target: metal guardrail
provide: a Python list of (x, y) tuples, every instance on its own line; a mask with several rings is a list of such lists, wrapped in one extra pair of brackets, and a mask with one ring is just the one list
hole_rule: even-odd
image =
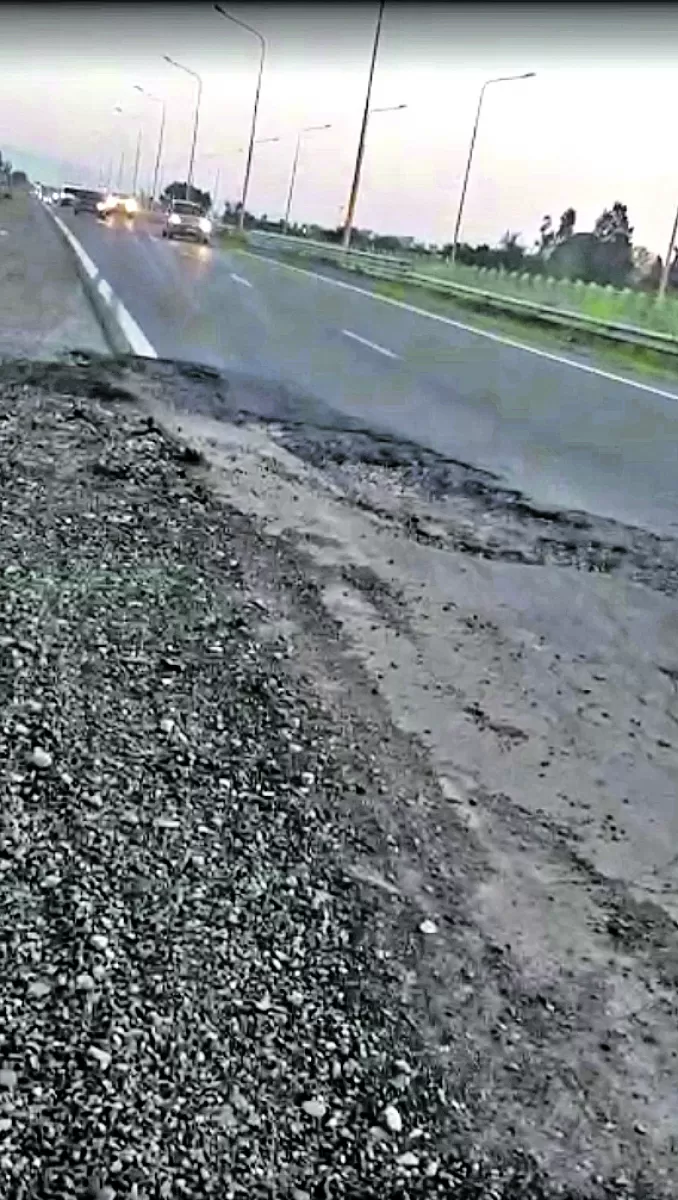
[(409, 260), (381, 253), (344, 249), (340, 246), (308, 239), (254, 230), (249, 230), (246, 239), (254, 246), (261, 244), (276, 247), (376, 278), (406, 283), (452, 297), (458, 297), (507, 314), (523, 315), (544, 323), (589, 333), (613, 341), (678, 356), (678, 339), (669, 334), (613, 321), (608, 321), (573, 311), (471, 286), (413, 270)]

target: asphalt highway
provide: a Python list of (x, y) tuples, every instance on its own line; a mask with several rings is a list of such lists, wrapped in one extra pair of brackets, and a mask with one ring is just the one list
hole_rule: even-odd
[(321, 279), (312, 266), (305, 272), (257, 254), (162, 240), (158, 229), (145, 223), (104, 225), (90, 217), (67, 215), (66, 222), (162, 358), (175, 358), (260, 376), (263, 381), (275, 381), (376, 427), (413, 440), (448, 456), (495, 472), (508, 484), (542, 505), (579, 509), (675, 536), (678, 526), (678, 385), (597, 367), (577, 356), (551, 354), (472, 329), (473, 317), (444, 321), (376, 297), (355, 277)]

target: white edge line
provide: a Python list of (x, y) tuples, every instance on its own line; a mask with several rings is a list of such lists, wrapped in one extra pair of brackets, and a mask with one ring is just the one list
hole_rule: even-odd
[(86, 272), (89, 278), (94, 279), (98, 273), (97, 267), (81, 245), (63, 221), (53, 213), (53, 218), (78, 258)]
[(343, 335), (383, 355), (392, 359), (397, 359), (398, 355), (386, 348), (363, 337), (347, 329), (341, 329)]
[(489, 340), (595, 376), (673, 401), (678, 403), (678, 394), (630, 379), (626, 377), (537, 348), (467, 324), (434, 312), (360, 287), (341, 280), (337, 280), (317, 272), (302, 268), (246, 250), (238, 250), (244, 255), (285, 269), (323, 281), (337, 287), (354, 292), (385, 304), (390, 305), (450, 326)]
[(252, 286), (251, 282), (245, 278), (234, 272), (231, 272), (231, 277), (234, 281), (251, 288)]
[(124, 335), (133, 353), (141, 357), (158, 358), (157, 352), (140, 327), (113, 290), (108, 282), (100, 274), (97, 267), (68, 227), (55, 213), (51, 215), (76, 255), (87, 275), (92, 281), (98, 277), (97, 290), (102, 300), (106, 304)]

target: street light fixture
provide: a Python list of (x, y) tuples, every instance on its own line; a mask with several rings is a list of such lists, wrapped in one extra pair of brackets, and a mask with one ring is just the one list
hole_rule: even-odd
[(385, 0), (380, 1), (376, 25), (363, 114), (353, 178), (349, 197), (346, 220), (343, 233), (342, 244), (344, 249), (349, 250), (353, 222), (360, 182), (366, 134), (369, 117), (372, 86), (381, 32), (385, 4)]
[(187, 199), (189, 198), (193, 182), (193, 172), (199, 121), (202, 90), (203, 85), (201, 76), (190, 68), (173, 59), (167, 55), (162, 56), (165, 61), (188, 74), (196, 80), (198, 86), (197, 91), (191, 147), (190, 151), (187, 178)]
[(258, 39), (260, 50), (260, 59), (252, 117), (247, 159), (244, 177), (238, 225), (241, 232), (244, 228), (245, 215), (256, 132), (257, 118), (263, 73), (266, 55), (266, 41), (261, 33), (245, 22), (227, 12), (220, 4), (214, 3), (213, 7), (218, 14), (247, 31)]
[(456, 220), (450, 261), (454, 265), (458, 247), (460, 229), (468, 182), (478, 129), (485, 89), (491, 84), (529, 79), (535, 77), (536, 72), (527, 72), (506, 77), (498, 77), (487, 80), (483, 84), (480, 91), (474, 124), (469, 149)]
[(156, 200), (157, 187), (158, 183), (163, 145), (166, 115), (166, 105), (164, 100), (147, 91), (139, 85), (134, 85), (135, 90), (147, 98), (157, 103), (161, 104), (161, 119), (157, 150), (153, 176), (152, 191), (152, 200)]
[(325, 124), (323, 125), (311, 126), (303, 128), (298, 133), (291, 175), (283, 224), (283, 232), (287, 232), (294, 189), (296, 178), (301, 146), (302, 135), (309, 132), (326, 130), (332, 128), (331, 124)]

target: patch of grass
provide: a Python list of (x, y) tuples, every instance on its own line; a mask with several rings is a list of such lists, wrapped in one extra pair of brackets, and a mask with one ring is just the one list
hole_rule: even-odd
[(412, 259), (411, 266), (418, 273), (513, 297), (547, 305), (559, 309), (654, 331), (678, 335), (678, 298), (669, 294), (662, 301), (658, 301), (655, 293), (626, 288), (621, 289), (534, 274), (496, 270), (485, 270), (458, 263), (453, 266), (438, 261)]
[(217, 234), (215, 239), (222, 247), (235, 250), (249, 248), (246, 235), (236, 230), (223, 230)]

